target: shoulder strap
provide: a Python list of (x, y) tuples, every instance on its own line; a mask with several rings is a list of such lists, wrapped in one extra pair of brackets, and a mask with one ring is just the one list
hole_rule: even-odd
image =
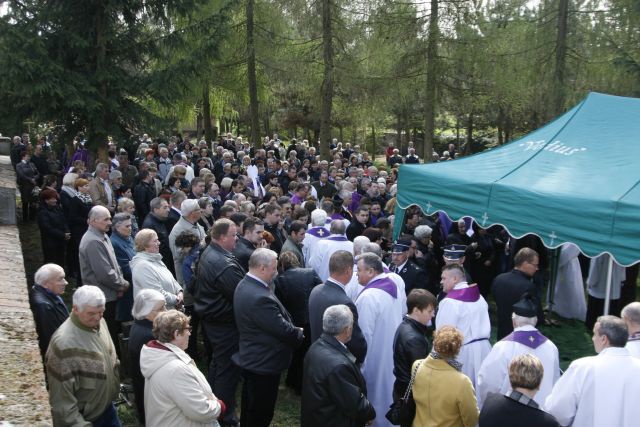
[(412, 387), (414, 383), (417, 372), (421, 366), (425, 359), (423, 359), (417, 364), (412, 373), (409, 384), (408, 384), (407, 388), (403, 397), (403, 400), (407, 400), (412, 390)]

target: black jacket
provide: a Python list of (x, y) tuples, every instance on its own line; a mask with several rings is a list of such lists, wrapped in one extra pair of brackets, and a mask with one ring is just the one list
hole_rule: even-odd
[(150, 201), (156, 197), (155, 190), (153, 186), (147, 182), (141, 181), (133, 190), (133, 199), (135, 204), (135, 208), (138, 221), (138, 225), (142, 225), (142, 222), (150, 212)]
[(411, 375), (411, 367), (416, 360), (427, 358), (431, 346), (427, 338), (427, 327), (406, 315), (396, 331), (393, 347), (394, 355), (394, 374), (396, 379), (394, 385), (394, 391), (399, 394), (403, 394), (408, 386)]
[(358, 315), (357, 310), (353, 302), (346, 294), (342, 286), (331, 281), (328, 281), (323, 284), (315, 287), (312, 291), (309, 298), (309, 319), (311, 334), (311, 343), (315, 341), (322, 335), (322, 318), (325, 310), (332, 305), (343, 304), (348, 306), (351, 310), (354, 317), (354, 321), (352, 337), (347, 346), (350, 352), (356, 357), (357, 363), (363, 363), (367, 352), (367, 343), (358, 324)]
[(144, 393), (145, 379), (140, 370), (140, 355), (143, 345), (154, 339), (152, 331), (153, 323), (145, 318), (141, 320), (135, 320), (133, 325), (130, 330), (128, 345), (128, 350), (129, 360), (131, 367), (131, 373), (137, 409), (140, 417), (144, 424), (145, 415), (144, 406)]
[(44, 252), (55, 251), (66, 246), (65, 233), (69, 233), (69, 230), (65, 216), (63, 211), (59, 204), (53, 207), (44, 204), (39, 210), (37, 216), (37, 220), (40, 231), (42, 242), (42, 247)]
[(524, 405), (506, 396), (490, 392), (479, 415), (479, 427), (509, 427), (513, 426), (524, 427), (560, 427), (560, 425), (552, 415), (538, 409)]
[(362, 235), (363, 231), (367, 228), (367, 224), (364, 225), (354, 219), (349, 225), (346, 230), (346, 235), (349, 240), (353, 242), (356, 236)]
[(301, 402), (301, 427), (325, 426), (338, 427), (348, 427), (363, 426), (368, 421), (376, 417), (375, 409), (366, 397), (367, 393), (366, 384), (355, 361), (355, 357), (333, 336), (324, 334), (312, 344), (305, 358), (304, 365), (303, 387)]
[(198, 265), (196, 288), (194, 296), (194, 307), (198, 316), (205, 321), (220, 324), (234, 324), (234, 294), (238, 285), (245, 275), (245, 271), (232, 254), (224, 249), (213, 241), (204, 251), (201, 256)]
[(514, 269), (512, 271), (500, 274), (494, 279), (492, 287), (492, 293), (496, 302), (497, 314), (497, 340), (500, 340), (509, 334), (513, 331), (512, 318), (513, 311), (512, 306), (521, 299), (523, 295), (528, 292), (535, 296), (535, 286), (529, 277), (525, 275), (522, 271)]
[(165, 221), (163, 221), (151, 212), (144, 219), (141, 228), (146, 228), (154, 230), (156, 233), (160, 242), (160, 252), (162, 256), (162, 261), (172, 273), (175, 278), (175, 269), (173, 257), (169, 242), (169, 233), (165, 225)]
[[(405, 291), (407, 296), (411, 290), (416, 288), (425, 289), (429, 289), (429, 279), (426, 271), (418, 266), (412, 261), (409, 258), (402, 268), (397, 274), (401, 276), (405, 284)], [(396, 266), (392, 263), (389, 267), (390, 271), (395, 272)]]
[[(89, 227), (87, 221), (89, 213), (93, 206), (91, 203), (85, 203), (78, 197), (68, 198), (67, 205), (68, 203), (68, 211), (65, 212), (72, 237), (79, 244), (82, 237)], [(63, 209), (64, 211), (64, 204)]]
[(264, 230), (272, 234), (275, 240), (271, 243), (270, 248), (277, 253), (280, 254), (283, 245), (286, 240), (286, 236), (283, 230), (278, 227), (278, 225), (274, 226), (265, 223)]
[(31, 291), (31, 306), (33, 313), (39, 340), (39, 345), (42, 356), (44, 357), (50, 341), (53, 334), (64, 321), (68, 318), (69, 314), (68, 310), (62, 300), (38, 284), (34, 284)]
[(171, 208), (170, 209), (169, 214), (167, 219), (165, 223), (165, 227), (166, 227), (168, 233), (170, 234), (173, 228), (179, 220), (181, 216), (175, 209)]
[(272, 375), (279, 374), (290, 366), (293, 350), (303, 342), (303, 331), (295, 327), (288, 312), (268, 287), (247, 275), (238, 285), (233, 300), (235, 319), (239, 334), (239, 351), (232, 356), (233, 362), (241, 368), (256, 374), (265, 375)]
[(303, 327), (309, 323), (308, 303), (310, 294), (315, 286), (323, 282), (312, 268), (299, 268), (295, 267), (289, 269), (278, 275), (274, 281), (276, 295), (291, 315), (295, 325), (299, 327)]
[(234, 249), (233, 254), (236, 258), (239, 263), (243, 268), (246, 272), (248, 269), (248, 265), (250, 256), (256, 249), (255, 245), (243, 237), (239, 236)]

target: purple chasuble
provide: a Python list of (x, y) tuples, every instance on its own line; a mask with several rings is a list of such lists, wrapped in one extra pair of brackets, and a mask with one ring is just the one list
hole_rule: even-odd
[(345, 236), (339, 235), (336, 235), (326, 238), (326, 240), (337, 241), (348, 241), (348, 240)]
[(537, 348), (548, 340), (546, 337), (536, 330), (523, 330), (519, 331), (514, 331), (502, 340), (506, 341), (511, 341), (519, 343), (533, 349)]
[(447, 293), (446, 298), (451, 298), (463, 302), (473, 302), (477, 301), (480, 297), (480, 292), (478, 286), (473, 286), (465, 288), (459, 289), (454, 289)]
[(397, 299), (397, 287), (394, 281), (386, 277), (384, 277), (369, 283), (366, 285), (360, 294), (362, 294), (365, 290), (370, 289), (378, 289), (382, 290), (387, 293), (395, 299)]
[(342, 215), (338, 213), (335, 213), (331, 215), (329, 219), (332, 220), (342, 220), (346, 219)]
[(323, 238), (329, 235), (329, 233), (326, 229), (325, 227), (321, 226), (317, 227), (313, 227), (306, 231), (306, 233), (319, 238)]

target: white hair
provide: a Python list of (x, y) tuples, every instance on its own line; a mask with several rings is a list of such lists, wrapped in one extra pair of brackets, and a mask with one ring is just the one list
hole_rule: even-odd
[(258, 268), (262, 266), (269, 266), (275, 258), (277, 260), (278, 255), (275, 251), (265, 248), (258, 248), (251, 254), (248, 265), (249, 269), (253, 269)]
[(79, 311), (83, 312), (86, 306), (95, 307), (104, 307), (106, 303), (106, 298), (103, 292), (99, 287), (91, 285), (84, 285), (77, 289), (72, 296), (73, 304), (77, 309)]
[(342, 333), (347, 328), (353, 325), (353, 314), (348, 306), (340, 304), (342, 305), (334, 305), (327, 308), (323, 315), (323, 332), (329, 335), (336, 336)]
[(324, 226), (325, 223), (327, 218), (327, 212), (321, 209), (316, 209), (312, 211), (311, 216), (311, 222), (313, 226)]
[(39, 285), (43, 286), (42, 285), (53, 278), (57, 273), (58, 275), (61, 271), (64, 275), (64, 269), (58, 265), (53, 263), (48, 263), (40, 267), (36, 272), (34, 276), (34, 282)]
[(153, 310), (156, 305), (160, 302), (166, 303), (165, 297), (158, 290), (152, 289), (142, 289), (137, 294), (134, 299), (131, 315), (137, 320), (141, 320), (147, 317)]
[(428, 238), (426, 237), (431, 237), (433, 231), (432, 228), (426, 225), (420, 225), (415, 228), (414, 232), (414, 236), (419, 239)]
[(515, 328), (516, 327), (520, 327), (528, 325), (530, 326), (534, 326), (535, 327), (537, 323), (537, 317), (526, 317), (518, 315), (514, 313), (512, 313), (512, 320)]
[(180, 210), (183, 217), (186, 217), (198, 209), (200, 209), (200, 207), (197, 200), (191, 199), (185, 199), (181, 204)]
[(363, 249), (370, 241), (368, 237), (361, 235), (357, 236), (356, 236), (353, 242), (353, 247), (354, 255), (358, 255), (361, 254)]
[(78, 179), (79, 175), (75, 173), (69, 173), (65, 174), (62, 180), (62, 185), (72, 187), (74, 187), (75, 181)]

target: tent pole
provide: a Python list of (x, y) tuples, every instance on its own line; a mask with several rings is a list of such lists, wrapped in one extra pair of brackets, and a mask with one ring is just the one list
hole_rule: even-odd
[(611, 290), (612, 280), (613, 258), (610, 254), (609, 257), (607, 276), (607, 282), (605, 299), (604, 308), (604, 315), (608, 315), (610, 306)]

